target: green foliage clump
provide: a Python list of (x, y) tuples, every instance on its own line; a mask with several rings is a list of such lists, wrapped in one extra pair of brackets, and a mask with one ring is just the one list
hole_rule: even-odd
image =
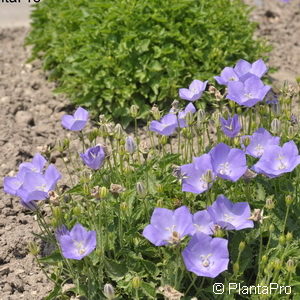
[(197, 1), (191, 0), (138, 1), (134, 0), (76, 0), (72, 1), (64, 0), (43, 0), (32, 13), (32, 29), (27, 39), (27, 44), (33, 45), (32, 58), (42, 58), (44, 69), (49, 71), (49, 78), (58, 82), (57, 91), (65, 93), (78, 105), (82, 105), (101, 113), (109, 113), (116, 119), (124, 119), (129, 108), (133, 104), (139, 105), (141, 112), (147, 112), (150, 104), (157, 103), (162, 108), (166, 108), (177, 95), (177, 88), (188, 86), (193, 79), (210, 79), (225, 67), (232, 65), (240, 58), (253, 61), (261, 57), (268, 49), (264, 43), (253, 39), (255, 25), (248, 20), (249, 9), (241, 0), (201, 0)]

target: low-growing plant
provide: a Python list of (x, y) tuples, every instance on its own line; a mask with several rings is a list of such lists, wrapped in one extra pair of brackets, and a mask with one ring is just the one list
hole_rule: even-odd
[(125, 0), (109, 1), (83, 0), (67, 1), (44, 0), (36, 6), (32, 13), (32, 28), (26, 43), (32, 46), (32, 59), (38, 58), (42, 60), (44, 69), (49, 71), (49, 78), (58, 82), (56, 91), (66, 93), (74, 103), (95, 111), (97, 116), (100, 113), (109, 114), (116, 120), (121, 120), (124, 125), (129, 122), (129, 107), (134, 104), (140, 107), (140, 118), (144, 118), (152, 103), (157, 103), (160, 109), (168, 107), (176, 95), (177, 88), (187, 85), (192, 78), (211, 79), (213, 74), (217, 74), (224, 66), (233, 64), (241, 57), (252, 61), (260, 57), (269, 50), (264, 43), (253, 38), (255, 24), (249, 21), (249, 8), (240, 0), (199, 0), (131, 1)]
[[(21, 203), (36, 215), (41, 229), (40, 238), (53, 248), (53, 252), (42, 258), (37, 243), (30, 243), (29, 249), (55, 286), (46, 299), (67, 299), (73, 295), (82, 296), (88, 299), (241, 299), (288, 299), (299, 294), (299, 258), (300, 254), (299, 207), (300, 156), (297, 150), (300, 144), (299, 123), (292, 104), (293, 99), (299, 101), (299, 91), (285, 85), (277, 99), (270, 94), (270, 86), (265, 86), (259, 78), (265, 73), (266, 67), (261, 60), (252, 64), (240, 60), (235, 68), (225, 69), (239, 75), (234, 81), (226, 81), (223, 72), (221, 76), (228, 89), (228, 94), (222, 94), (212, 85), (209, 92), (218, 104), (211, 115), (195, 107), (202, 95), (204, 83), (194, 80), (188, 89), (180, 89), (179, 96), (190, 103), (184, 108), (176, 99), (169, 113), (162, 117), (156, 106), (152, 111), (155, 120), (149, 123), (149, 129), (141, 134), (137, 127), (133, 135), (127, 136), (120, 124), (114, 125), (102, 116), (93, 131), (83, 133), (83, 129), (88, 119), (88, 112), (79, 107), (75, 114), (62, 117), (62, 125), (67, 129), (78, 132), (83, 149), (79, 156), (72, 148), (72, 140), (66, 139), (57, 148), (64, 158), (69, 179), (69, 186), (54, 188), (61, 175), (52, 164), (44, 171), (46, 159), (37, 153), (31, 162), (21, 164), (17, 176), (4, 178), (4, 191), (21, 198)], [(130, 109), (133, 119), (138, 117), (138, 109), (135, 105)], [(238, 72), (240, 64), (244, 65), (243, 72)], [(49, 158), (51, 153), (46, 151), (44, 155)]]

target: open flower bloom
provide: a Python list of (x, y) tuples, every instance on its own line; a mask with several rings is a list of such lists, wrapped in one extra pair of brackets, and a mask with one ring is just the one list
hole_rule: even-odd
[(199, 232), (193, 235), (187, 246), (183, 251), (182, 254), (185, 265), (188, 271), (192, 272), (199, 276), (214, 278), (224, 271), (227, 270), (229, 261), (228, 242), (226, 239), (220, 238), (213, 238), (203, 233)]
[(207, 81), (203, 82), (199, 80), (193, 80), (188, 89), (184, 88), (179, 89), (179, 97), (182, 99), (190, 101), (195, 101), (199, 99), (202, 95), (203, 91), (206, 89)]
[(182, 191), (198, 194), (202, 193), (210, 188), (212, 184), (215, 179), (215, 174), (214, 174), (211, 160), (211, 156), (208, 154), (203, 154), (202, 156), (194, 158), (192, 163), (181, 166), (180, 171), (183, 177), (182, 184)]
[(180, 111), (178, 114), (178, 119), (180, 128), (188, 127), (187, 126), (186, 121), (185, 119), (186, 115), (188, 112), (195, 113), (196, 111), (196, 110), (195, 106), (191, 103), (190, 103), (185, 107), (184, 111)]
[(80, 155), (80, 156), (85, 164), (89, 167), (95, 170), (99, 169), (103, 164), (105, 157), (105, 153), (103, 147), (102, 147), (99, 145), (95, 146), (88, 149), (87, 149), (85, 153), (81, 154)]
[(61, 174), (58, 171), (55, 166), (51, 164), (46, 170), (44, 174), (33, 172), (27, 172), (24, 177), (23, 185), (18, 189), (17, 194), (22, 200), (21, 203), (25, 204), (35, 200), (42, 200), (47, 199), (49, 191), (54, 190), (57, 182), (61, 178)]
[(260, 78), (266, 73), (268, 69), (262, 59), (260, 59), (251, 64), (252, 63), (247, 62), (246, 60), (240, 59), (234, 68), (235, 73), (236, 73), (239, 78), (240, 81), (245, 81), (245, 80), (253, 75), (258, 76), (256, 77)]
[(241, 150), (236, 148), (231, 148), (227, 145), (223, 143), (220, 143), (213, 148), (209, 153), (211, 155), (211, 159), (213, 168), (213, 170), (217, 175), (217, 176), (227, 180), (236, 181), (245, 173), (247, 169), (245, 153)]
[(238, 76), (232, 67), (226, 67), (222, 70), (221, 75), (222, 76), (216, 76), (214, 77), (217, 82), (221, 85), (226, 85), (231, 81), (239, 81), (239, 77)]
[(33, 158), (31, 162), (25, 162), (20, 164), (19, 169), (20, 170), (24, 169), (35, 172), (40, 173), (42, 173), (44, 167), (46, 163), (46, 160), (41, 154), (37, 153)]
[(56, 237), (59, 243), (62, 253), (65, 258), (79, 260), (88, 255), (96, 248), (96, 231), (87, 231), (81, 224), (77, 223), (69, 232), (64, 225), (56, 231)]
[(173, 134), (178, 126), (178, 122), (177, 117), (175, 114), (171, 113), (166, 115), (159, 121), (153, 121), (150, 123), (149, 130), (152, 131), (156, 132), (162, 135), (169, 136)]
[(247, 62), (246, 60), (240, 59), (237, 63), (234, 68), (230, 67), (226, 67), (222, 70), (221, 75), (222, 76), (216, 76), (214, 77), (217, 82), (222, 85), (228, 85), (229, 82), (235, 81), (239, 81), (243, 82), (247, 79), (253, 75), (258, 76), (256, 77), (261, 78), (267, 71), (267, 67), (263, 61), (264, 60), (260, 59), (251, 64), (251, 63)]
[(292, 141), (289, 141), (281, 147), (277, 145), (271, 145), (266, 147), (263, 154), (259, 160), (253, 167), (253, 169), (255, 172), (263, 174), (271, 178), (277, 177), (285, 173), (293, 171), (297, 167), (300, 162), (300, 158), (296, 144)]
[(82, 130), (85, 126), (87, 122), (89, 115), (88, 111), (80, 107), (75, 111), (74, 115), (64, 115), (62, 118), (61, 122), (63, 127), (70, 130), (74, 131), (78, 131)]
[(21, 169), (16, 175), (17, 176), (8, 176), (4, 178), (3, 184), (4, 192), (5, 192), (11, 195), (16, 196), (18, 191), (24, 182), (25, 174), (29, 171), (24, 168), (25, 169)]
[(214, 224), (220, 226), (225, 229), (230, 230), (240, 230), (246, 228), (253, 228), (254, 224), (252, 220), (248, 220), (251, 216), (251, 212), (249, 204), (246, 202), (233, 203), (223, 195), (219, 195), (216, 200), (212, 205), (207, 208), (207, 210)]
[(143, 232), (143, 236), (156, 246), (161, 246), (169, 244), (176, 244), (180, 242), (186, 235), (190, 234), (194, 230), (192, 222), (192, 215), (189, 210), (186, 206), (181, 206), (174, 211), (164, 208), (155, 208), (151, 218), (151, 223), (144, 228)]
[(239, 104), (247, 107), (251, 107), (257, 103), (257, 102), (262, 101), (271, 88), (270, 86), (265, 86), (261, 80), (255, 75), (251, 75), (251, 76), (244, 81), (245, 82), (239, 81), (233, 81), (228, 83), (228, 94), (226, 98), (231, 100)]
[(231, 118), (230, 116), (227, 120), (221, 117), (220, 118), (220, 122), (222, 130), (224, 133), (226, 135), (231, 138), (233, 138), (239, 133), (241, 129), (241, 125), (237, 114), (236, 114)]
[(215, 225), (210, 215), (207, 210), (203, 210), (196, 212), (193, 216), (193, 225), (195, 230), (194, 231), (192, 234), (192, 235), (198, 232), (201, 232), (208, 235), (213, 235), (214, 231), (214, 225)]
[(248, 154), (252, 156), (257, 158), (262, 156), (266, 147), (272, 145), (279, 145), (280, 139), (280, 137), (275, 137), (270, 134), (267, 130), (263, 128), (259, 128), (256, 132), (254, 132), (252, 136), (249, 136), (250, 140), (250, 144), (246, 147), (246, 154)]

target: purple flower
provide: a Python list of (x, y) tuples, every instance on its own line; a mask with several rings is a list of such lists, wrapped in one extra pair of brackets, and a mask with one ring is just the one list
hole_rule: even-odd
[(131, 154), (135, 152), (136, 150), (136, 144), (134, 140), (131, 136), (129, 136), (126, 138), (125, 145), (125, 150)]
[(178, 119), (180, 128), (188, 127), (187, 126), (186, 121), (185, 119), (186, 115), (188, 112), (195, 113), (196, 111), (196, 110), (195, 106), (191, 103), (190, 103), (185, 107), (184, 111), (180, 111), (178, 115)]
[(212, 149), (209, 153), (211, 156), (213, 169), (217, 176), (227, 180), (236, 181), (246, 172), (247, 168), (245, 155), (243, 151), (235, 148), (231, 148), (227, 145), (223, 143), (220, 143)]
[(207, 190), (212, 186), (212, 183), (215, 179), (215, 174), (214, 174), (211, 160), (211, 156), (208, 154), (203, 154), (202, 156), (194, 158), (192, 163), (181, 166), (180, 170), (183, 177), (182, 183), (182, 191), (198, 194), (202, 193)]
[(243, 82), (250, 77), (254, 75), (260, 78), (267, 72), (267, 68), (265, 64), (261, 58), (253, 63), (252, 64), (242, 59), (240, 60), (239, 60), (234, 68), (230, 67), (225, 67), (221, 73), (221, 76), (216, 76), (214, 77), (217, 82), (222, 85), (227, 85), (231, 82), (235, 81), (239, 81)]
[(221, 76), (216, 76), (214, 77), (217, 82), (221, 85), (226, 85), (231, 81), (239, 81), (239, 77), (238, 76), (232, 67), (225, 67), (221, 73)]
[(232, 119), (229, 116), (228, 120), (225, 119), (221, 117), (220, 118), (221, 127), (224, 134), (231, 138), (233, 138), (239, 133), (241, 129), (241, 125), (237, 114), (235, 114)]
[(207, 208), (207, 210), (213, 221), (215, 225), (216, 224), (227, 230), (240, 230), (246, 228), (253, 228), (254, 224), (252, 220), (248, 220), (251, 216), (251, 212), (249, 204), (246, 202), (233, 203), (223, 195), (219, 195), (216, 200), (212, 205)]
[(87, 231), (81, 224), (77, 223), (69, 232), (64, 225), (57, 230), (56, 231), (56, 237), (59, 243), (62, 253), (65, 258), (72, 259), (80, 260), (84, 257), (90, 254), (96, 247), (96, 231)]
[(228, 93), (227, 98), (239, 104), (244, 106), (251, 107), (258, 102), (263, 100), (266, 95), (271, 88), (270, 86), (265, 86), (261, 80), (257, 76), (252, 75), (252, 76), (245, 80), (245, 82), (238, 81), (234, 82), (228, 82)]
[(240, 81), (244, 81), (250, 77), (250, 76), (254, 75), (260, 78), (268, 71), (267, 67), (263, 61), (264, 60), (260, 59), (251, 64), (252, 63), (247, 62), (246, 60), (240, 59), (234, 68), (234, 70), (239, 78)]
[(75, 112), (73, 116), (71, 115), (64, 115), (62, 118), (61, 122), (63, 127), (70, 130), (74, 131), (78, 131), (82, 130), (85, 126), (87, 122), (89, 114), (86, 110), (80, 107), (75, 111)]
[(4, 192), (5, 192), (11, 195), (16, 196), (18, 191), (22, 185), (23, 184), (25, 175), (28, 170), (26, 170), (25, 168), (21, 170), (16, 174), (17, 175), (12, 177), (8, 176), (4, 178), (3, 186), (4, 188)]
[(194, 235), (193, 236), (187, 246), (183, 251), (182, 254), (185, 265), (188, 271), (192, 272), (199, 276), (214, 278), (224, 271), (227, 270), (229, 261), (228, 242), (226, 239), (220, 238), (213, 238), (203, 233), (199, 232)]
[(248, 154), (252, 156), (257, 158), (262, 156), (266, 147), (272, 145), (279, 145), (280, 139), (280, 137), (273, 137), (267, 130), (263, 128), (259, 128), (256, 132), (254, 132), (252, 136), (249, 136), (250, 140), (250, 144), (246, 147), (246, 154)]
[(57, 181), (61, 178), (61, 174), (58, 171), (55, 166), (51, 164), (46, 170), (44, 174), (33, 172), (27, 172), (24, 177), (23, 185), (18, 189), (17, 194), (22, 200), (22, 204), (26, 204), (32, 201), (37, 200), (45, 200), (48, 196), (48, 192), (55, 189)]
[(143, 236), (156, 246), (160, 246), (170, 244), (176, 244), (180, 242), (186, 235), (190, 234), (194, 230), (192, 222), (192, 215), (189, 210), (186, 206), (181, 206), (174, 211), (164, 208), (155, 208), (152, 215), (150, 224), (146, 226), (143, 232)]
[(214, 232), (214, 223), (210, 215), (207, 210), (197, 211), (193, 216), (193, 224), (195, 229), (193, 233), (194, 234), (197, 232), (201, 232), (206, 234), (208, 235), (212, 235)]
[(189, 89), (183, 88), (179, 89), (179, 97), (182, 99), (190, 101), (194, 101), (199, 99), (202, 95), (202, 94), (206, 87), (207, 83), (207, 81), (203, 82), (199, 80), (193, 80), (189, 87)]
[(150, 123), (149, 130), (152, 131), (159, 133), (159, 134), (169, 136), (173, 134), (178, 126), (177, 116), (175, 114), (171, 113), (166, 115), (159, 121), (153, 121)]
[(105, 152), (103, 148), (99, 145), (96, 146), (88, 149), (87, 149), (85, 153), (81, 154), (80, 155), (84, 163), (85, 164), (89, 167), (95, 170), (99, 169), (103, 164), (105, 157)]
[(42, 171), (46, 163), (46, 160), (41, 154), (37, 153), (33, 158), (31, 162), (25, 162), (20, 164), (19, 169), (20, 170), (24, 169), (27, 170), (34, 171), (32, 172), (42, 173)]
[(255, 172), (263, 174), (271, 178), (277, 177), (285, 173), (293, 171), (297, 167), (300, 162), (300, 157), (298, 154), (298, 149), (296, 145), (293, 141), (289, 141), (281, 147), (277, 145), (271, 145), (265, 148), (263, 154), (260, 159), (253, 167), (253, 169)]

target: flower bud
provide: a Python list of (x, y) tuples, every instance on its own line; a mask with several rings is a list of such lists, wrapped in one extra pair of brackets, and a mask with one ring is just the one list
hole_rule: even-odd
[(102, 186), (99, 190), (99, 198), (101, 199), (105, 199), (107, 197), (108, 193), (109, 192), (107, 188), (103, 186), (103, 188)]
[(264, 264), (268, 261), (268, 257), (265, 255), (263, 255), (261, 259), (261, 263)]
[(110, 192), (114, 194), (119, 194), (125, 191), (126, 189), (120, 185), (116, 184), (111, 184), (110, 188)]
[(131, 154), (135, 152), (137, 147), (136, 148), (136, 144), (134, 140), (131, 136), (128, 136), (126, 139), (125, 146), (125, 150)]
[(237, 275), (239, 271), (239, 263), (237, 262), (233, 264), (233, 271), (234, 275)]
[(239, 244), (239, 248), (238, 248), (240, 253), (242, 253), (244, 250), (246, 245), (244, 241), (241, 241)]
[(272, 209), (275, 207), (275, 204), (273, 200), (274, 196), (273, 194), (272, 196), (269, 196), (266, 200), (265, 208), (266, 206), (266, 208), (271, 210)]
[(288, 129), (288, 133), (287, 134), (289, 139), (293, 139), (295, 136), (296, 132), (295, 131), (295, 127), (293, 126), (289, 126)]
[(163, 136), (165, 135), (161, 136), (160, 141), (162, 145), (166, 145), (167, 143), (167, 138), (168, 140), (167, 136)]
[(107, 283), (107, 284), (104, 285), (104, 289), (103, 293), (107, 299), (111, 300), (115, 298), (115, 293), (114, 289), (112, 285)]
[(142, 182), (137, 182), (136, 187), (136, 189), (138, 196), (143, 197), (145, 197), (147, 193), (144, 185)]
[(126, 202), (121, 202), (120, 205), (120, 209), (125, 212), (126, 211), (128, 210), (128, 206)]
[(286, 263), (286, 268), (289, 273), (295, 273), (296, 269), (296, 267), (294, 261), (291, 259), (289, 259)]
[(286, 242), (288, 242), (288, 243), (292, 241), (293, 239), (293, 234), (290, 232), (289, 231), (286, 235)]
[(120, 139), (119, 140), (123, 137), (124, 133), (121, 125), (119, 124), (118, 123), (115, 127), (114, 131), (116, 139)]
[(40, 250), (39, 246), (33, 241), (28, 243), (28, 247), (29, 253), (33, 255), (33, 256), (37, 256), (39, 254)]
[(239, 105), (236, 110), (237, 114), (240, 115), (242, 114), (242, 109)]
[(151, 112), (155, 120), (159, 120), (161, 117), (160, 111), (159, 110), (157, 106), (155, 105), (154, 104), (151, 110)]
[(247, 136), (242, 138), (242, 143), (243, 143), (245, 147), (249, 146), (249, 145), (251, 141), (250, 137)]
[(271, 132), (276, 135), (280, 133), (281, 125), (281, 123), (279, 119), (275, 118), (274, 118), (271, 123)]
[(81, 216), (82, 212), (80, 207), (77, 206), (73, 208), (73, 214), (78, 217)]
[(202, 127), (202, 122), (204, 121), (205, 117), (205, 111), (203, 109), (199, 109), (196, 114), (197, 120), (197, 127), (200, 128)]
[(164, 192), (164, 188), (163, 185), (159, 184), (157, 184), (156, 187), (157, 192), (159, 193), (163, 193)]
[(293, 200), (292, 196), (291, 195), (287, 195), (285, 198), (285, 202), (287, 206), (290, 206), (292, 204)]
[(279, 238), (279, 242), (282, 246), (285, 245), (286, 241), (286, 239), (284, 235), (281, 235)]
[(132, 118), (136, 118), (138, 114), (139, 110), (139, 107), (136, 105), (132, 105), (130, 108), (130, 114)]
[(132, 286), (135, 290), (136, 289), (140, 288), (141, 284), (141, 280), (140, 277), (137, 276), (133, 278), (132, 281)]
[(194, 121), (194, 117), (192, 112), (187, 112), (185, 118), (187, 125), (190, 126), (192, 125)]
[(279, 271), (280, 271), (282, 267), (282, 263), (281, 263), (280, 259), (277, 258), (274, 262), (274, 270)]
[(269, 227), (269, 231), (270, 233), (274, 232), (275, 228), (273, 224), (272, 223)]

